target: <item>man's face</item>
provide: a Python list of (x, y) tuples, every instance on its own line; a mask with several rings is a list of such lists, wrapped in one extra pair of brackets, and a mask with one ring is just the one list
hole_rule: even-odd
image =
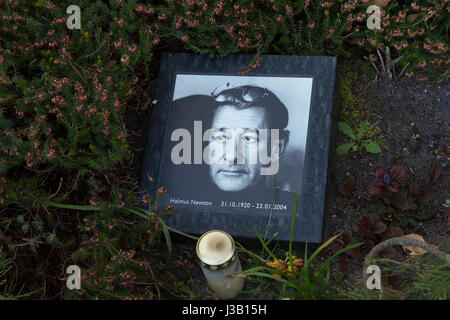
[[(253, 157), (260, 152), (266, 152), (267, 148), (267, 143), (259, 143), (259, 129), (268, 129), (268, 122), (264, 108), (255, 106), (240, 110), (230, 105), (225, 105), (218, 108), (215, 113), (212, 123), (212, 132), (209, 147), (211, 151), (212, 159), (209, 169), (211, 178), (218, 188), (224, 191), (240, 191), (259, 183), (261, 176), (260, 172), (262, 165)], [(265, 148), (261, 151), (257, 148)]]

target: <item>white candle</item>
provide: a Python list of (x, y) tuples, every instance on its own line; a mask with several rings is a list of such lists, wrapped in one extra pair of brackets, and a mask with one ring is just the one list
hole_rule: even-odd
[(200, 260), (201, 267), (209, 286), (216, 294), (219, 299), (231, 299), (235, 297), (239, 291), (243, 289), (244, 283), (244, 278), (231, 275), (240, 273), (242, 270), (236, 251), (234, 241), (228, 233), (218, 230), (213, 230), (205, 233), (199, 239), (196, 247), (197, 255)]

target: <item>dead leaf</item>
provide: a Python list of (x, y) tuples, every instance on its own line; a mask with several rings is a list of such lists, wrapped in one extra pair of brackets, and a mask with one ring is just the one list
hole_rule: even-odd
[[(412, 246), (406, 246), (402, 245), (403, 249), (408, 251), (408, 255), (417, 256), (423, 255), (424, 254), (428, 252), (424, 249)], [(420, 241), (425, 242), (424, 238), (420, 235), (416, 234), (409, 234), (402, 237), (407, 238), (408, 238)]]
[(439, 165), (438, 164), (434, 164), (432, 168), (429, 180), (431, 184), (436, 184), (441, 173), (441, 169)]
[(340, 270), (342, 272), (346, 272), (348, 269), (351, 263), (351, 261), (346, 258), (345, 258), (341, 256), (338, 260), (339, 271)]
[(117, 63), (115, 60), (110, 60), (107, 64), (108, 68), (110, 68), (114, 67)]
[(380, 235), (383, 240), (389, 239), (395, 237), (399, 237), (403, 236), (403, 233), (402, 229), (394, 226), (389, 226), (386, 230), (385, 232), (384, 232)]
[(388, 247), (381, 252), (380, 253), (380, 257), (388, 259), (393, 259), (397, 255), (397, 251), (394, 247), (390, 246), (392, 247)]
[(343, 233), (342, 238), (344, 242), (351, 242), (352, 240), (352, 231), (348, 230)]
[(420, 15), (418, 14), (410, 14), (409, 16), (408, 14), (407, 21), (410, 24), (414, 22)]
[(389, 4), (390, 0), (374, 0), (374, 4), (379, 6), (382, 7), (383, 7)]
[(356, 184), (355, 180), (350, 177), (348, 177), (345, 182), (342, 188), (341, 189), (342, 194), (345, 196), (351, 196), (356, 189)]

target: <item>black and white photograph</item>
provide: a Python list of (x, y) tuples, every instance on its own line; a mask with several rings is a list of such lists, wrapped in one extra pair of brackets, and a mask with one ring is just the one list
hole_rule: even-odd
[(304, 159), (305, 155), (313, 77), (242, 76), (189, 74), (177, 74), (170, 108), (163, 153), (160, 176), (160, 185), (166, 187), (168, 191), (161, 201), (161, 205), (171, 205), (177, 208), (206, 208), (210, 211), (235, 211), (240, 212), (248, 210), (266, 212), (272, 209), (275, 214), (291, 214), (292, 193), (301, 194)]

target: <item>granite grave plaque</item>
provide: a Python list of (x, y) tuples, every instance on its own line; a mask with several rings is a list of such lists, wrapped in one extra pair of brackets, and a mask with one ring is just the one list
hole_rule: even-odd
[(190, 54), (163, 54), (155, 96), (157, 101), (152, 110), (141, 181), (141, 191), (153, 196), (161, 185), (168, 191), (157, 200), (161, 207), (174, 206), (174, 214), (162, 217), (168, 225), (187, 233), (200, 234), (213, 229), (222, 230), (236, 237), (255, 238), (254, 227), (263, 235), (269, 225), (268, 237), (276, 233), (279, 240), (289, 240), (295, 193), (298, 201), (293, 237), (294, 241), (321, 243), (329, 158), (333, 130), (334, 94), (336, 57), (314, 57), (262, 55), (260, 66), (241, 76), (237, 71), (251, 60), (251, 55), (232, 54), (222, 58)]

